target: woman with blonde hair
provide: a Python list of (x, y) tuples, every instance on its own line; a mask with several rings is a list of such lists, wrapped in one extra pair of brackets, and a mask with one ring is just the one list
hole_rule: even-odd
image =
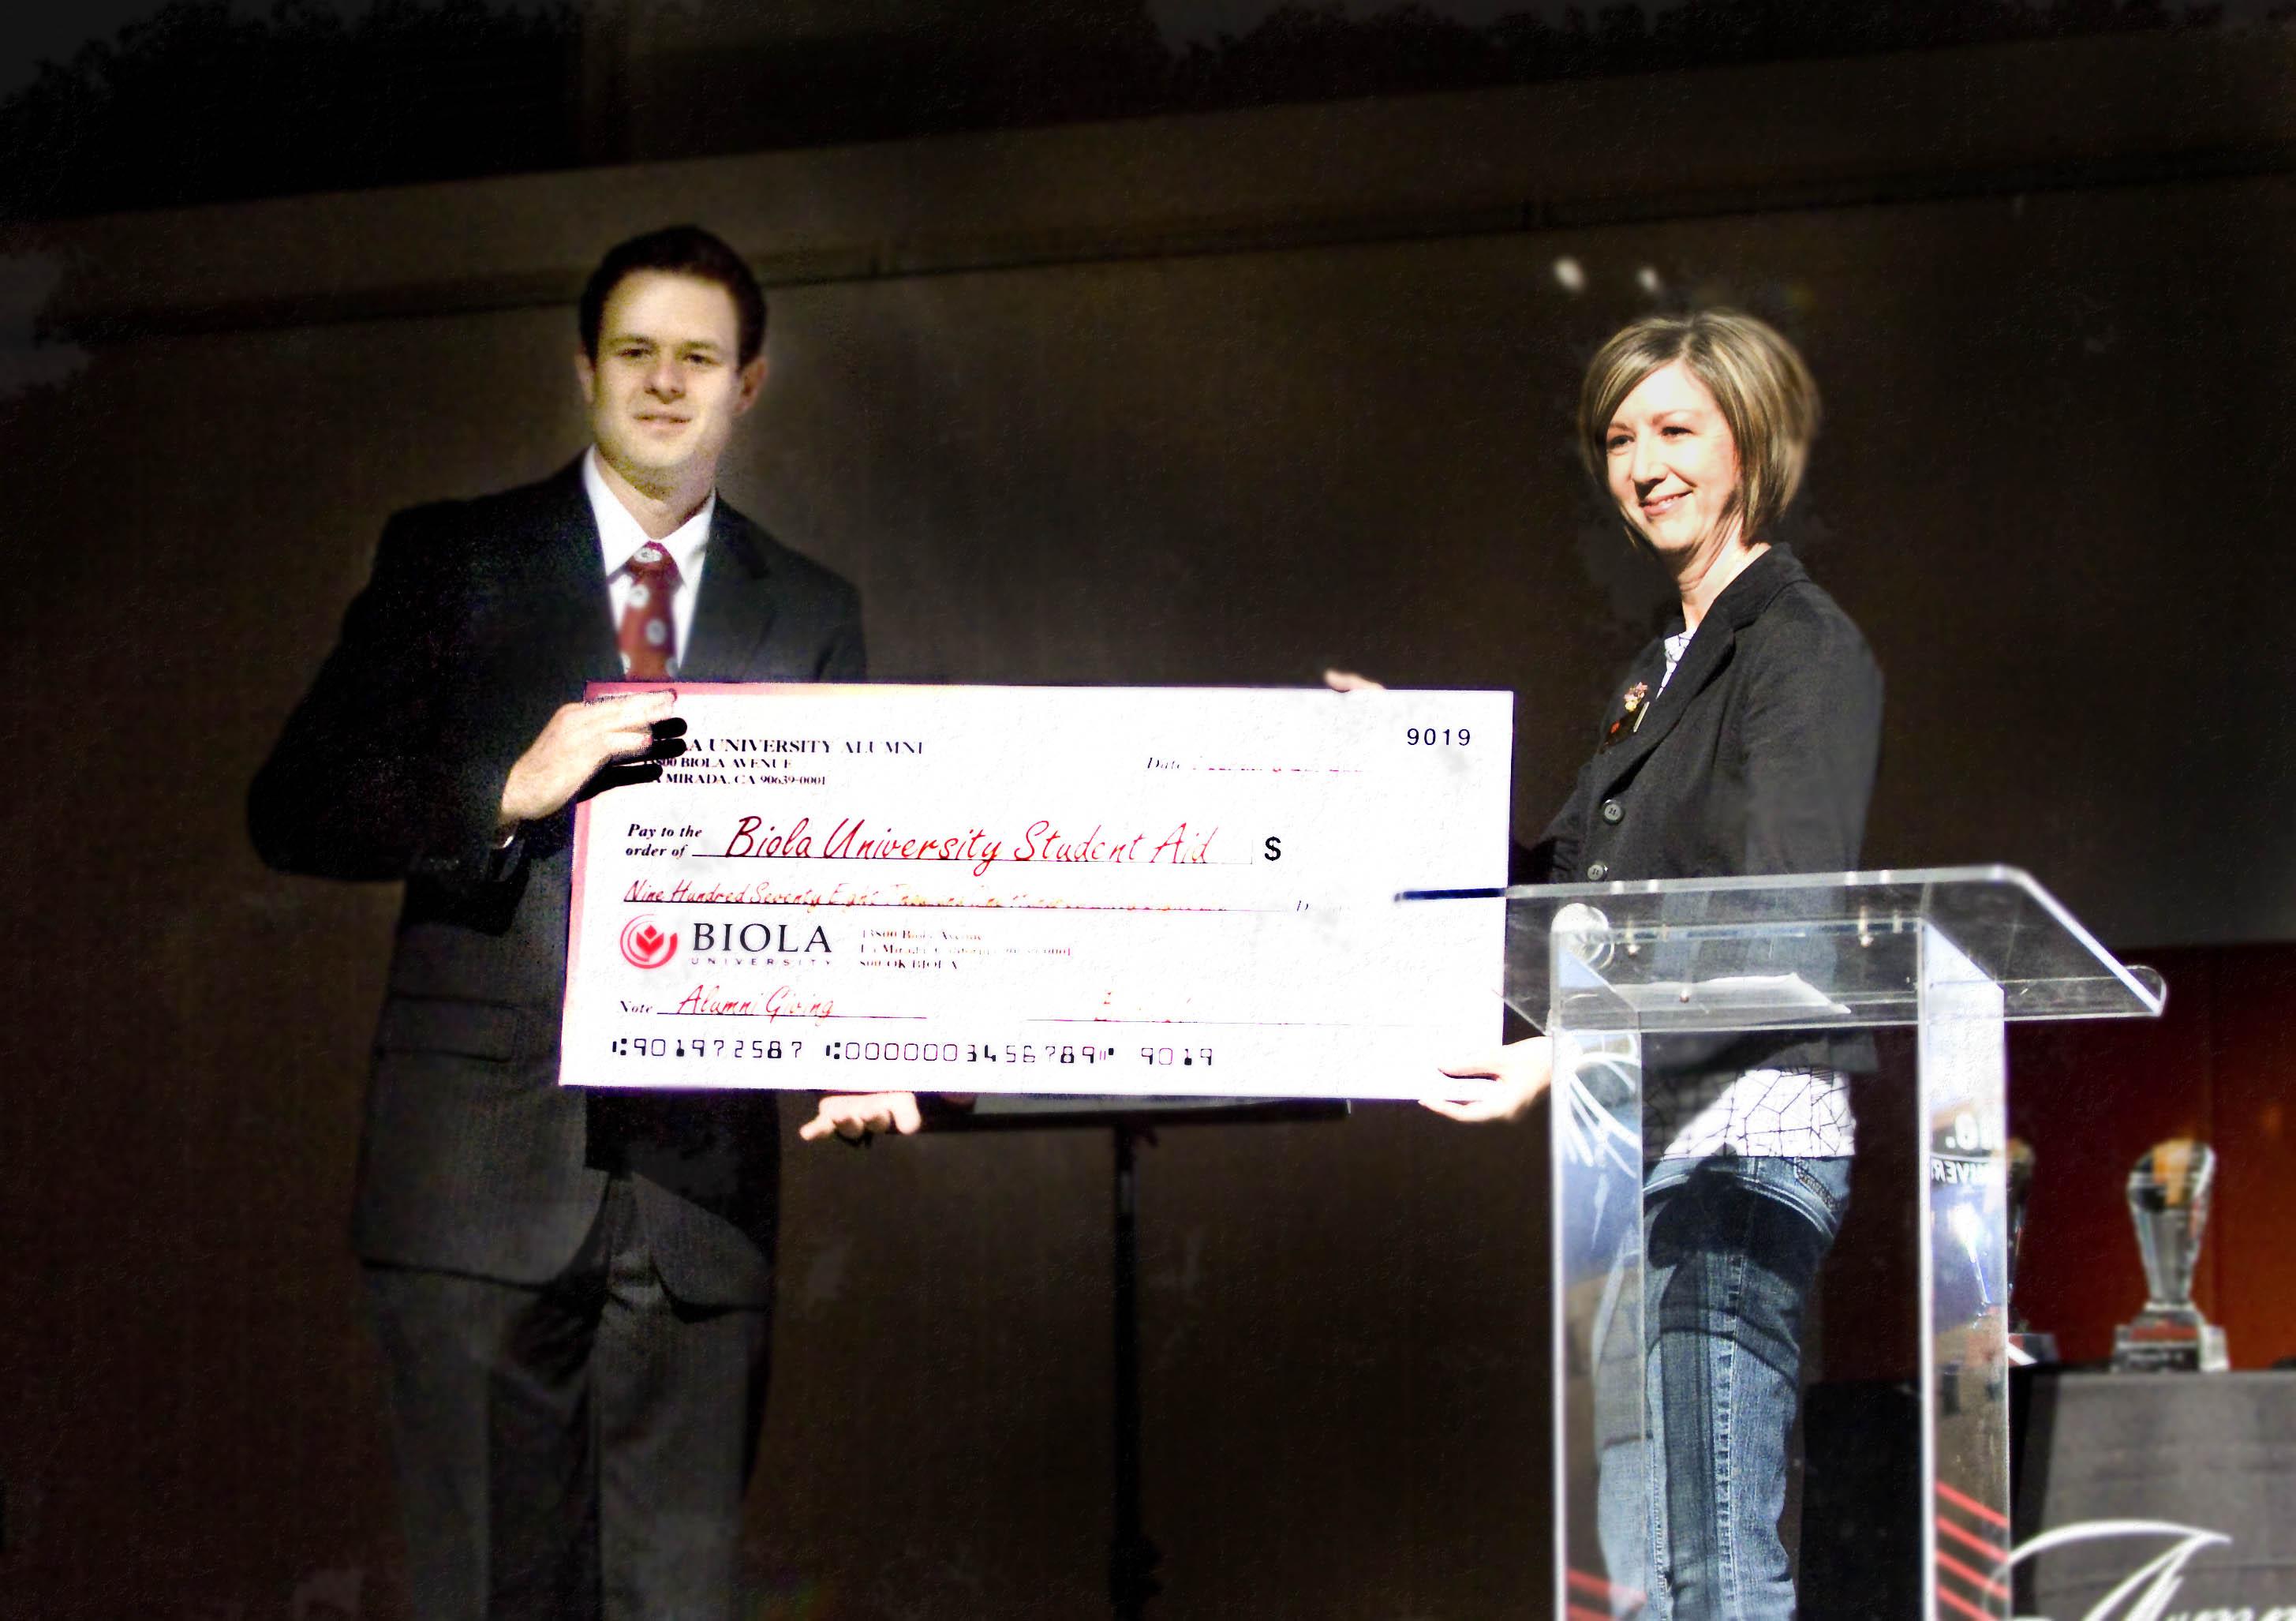
[[(1819, 416), (1818, 392), (1801, 358), (1775, 329), (1742, 313), (1712, 311), (1638, 319), (1614, 335), (1593, 359), (1582, 391), (1578, 427), (1589, 471), (1615, 504), (1629, 539), (1669, 572), (1680, 618), (1636, 657), (1608, 707), (1570, 798), (1530, 852), (1519, 882), (1571, 883), (1849, 870), (1856, 866), (1878, 753), (1882, 678), (1856, 627), (1773, 534), (1800, 481)], [(1795, 1601), (1780, 1531), (1807, 1295), (1846, 1207), (1854, 1132), (1844, 1073), (1871, 1049), (1808, 1033), (1763, 1032), (1718, 1053), (1650, 1040), (1644, 1044), (1645, 1418), (1657, 1451), (1650, 1477), (1647, 1618), (1765, 1620), (1792, 1617)], [(1472, 1101), (1430, 1103), (1457, 1120), (1519, 1118), (1547, 1085), (1550, 1053), (1542, 1037), (1446, 1072), (1497, 1082)], [(1640, 1518), (1636, 1506), (1605, 1502), (1605, 1523)]]

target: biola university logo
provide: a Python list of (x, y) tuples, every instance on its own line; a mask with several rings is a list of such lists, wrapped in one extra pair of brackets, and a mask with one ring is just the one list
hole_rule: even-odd
[(663, 930), (650, 915), (642, 915), (630, 920), (620, 932), (619, 945), (625, 959), (634, 966), (644, 970), (660, 967), (671, 960), (677, 951), (678, 937), (675, 932)]
[(820, 926), (793, 925), (787, 922), (758, 921), (714, 923), (702, 920), (693, 925), (693, 950), (698, 953), (721, 952), (726, 953), (800, 955), (816, 951), (829, 954), (833, 949), (825, 928)]
[[(692, 925), (692, 950), (697, 954), (726, 954), (801, 956), (811, 953), (832, 954), (835, 949), (824, 926), (761, 920), (721, 922), (704, 919)], [(658, 923), (651, 914), (642, 914), (626, 924), (619, 935), (619, 948), (626, 960), (641, 970), (665, 967), (678, 954), (680, 935)]]

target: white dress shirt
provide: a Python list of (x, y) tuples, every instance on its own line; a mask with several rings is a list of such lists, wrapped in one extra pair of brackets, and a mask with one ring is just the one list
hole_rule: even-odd
[(693, 516), (659, 543), (650, 537), (605, 481), (594, 445), (585, 456), (582, 465), (583, 483), (600, 535), (603, 567), (608, 579), (611, 603), (611, 621), (618, 634), (633, 580), (624, 569), (633, 554), (643, 546), (657, 543), (668, 552), (682, 581), (673, 595), (671, 605), (676, 656), (669, 666), (675, 674), (687, 654), (716, 498), (714, 491)]

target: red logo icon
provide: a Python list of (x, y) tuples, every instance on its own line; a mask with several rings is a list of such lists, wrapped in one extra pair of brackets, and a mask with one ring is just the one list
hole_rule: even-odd
[(627, 960), (638, 968), (651, 969), (663, 966), (676, 955), (678, 944), (677, 936), (657, 926), (650, 916), (640, 916), (626, 925), (620, 934), (620, 949)]

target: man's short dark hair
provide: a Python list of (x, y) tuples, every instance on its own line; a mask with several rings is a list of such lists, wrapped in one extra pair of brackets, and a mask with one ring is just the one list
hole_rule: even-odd
[(615, 288), (630, 275), (644, 272), (678, 274), (715, 283), (724, 288), (734, 302), (738, 321), (738, 362), (745, 365), (762, 350), (767, 309), (759, 284), (740, 255), (721, 239), (697, 226), (681, 225), (657, 230), (619, 243), (606, 253), (587, 282), (580, 300), (578, 316), (583, 353), (595, 363), (605, 305)]

